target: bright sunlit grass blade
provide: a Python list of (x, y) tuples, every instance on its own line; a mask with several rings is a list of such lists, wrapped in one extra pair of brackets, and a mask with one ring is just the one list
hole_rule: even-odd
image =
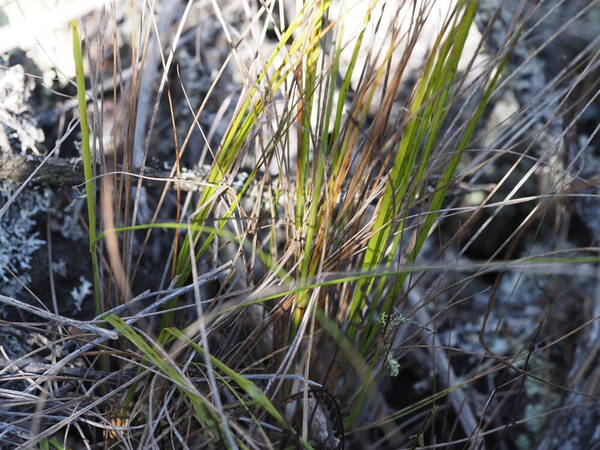
[[(456, 76), (458, 62), (463, 49), (468, 31), (472, 23), (477, 6), (477, 2), (461, 2), (457, 6), (450, 21), (453, 25), (448, 32), (448, 37), (443, 41), (440, 35), (419, 81), (408, 110), (408, 121), (405, 125), (404, 134), (398, 145), (394, 162), (384, 194), (377, 208), (376, 219), (373, 224), (373, 233), (369, 241), (363, 262), (363, 268), (378, 266), (385, 260), (390, 264), (400, 241), (404, 221), (396, 219), (402, 208), (409, 210), (417, 191), (408, 189), (412, 183), (418, 185), (423, 174), (421, 169), (417, 170), (415, 179), (412, 175), (418, 166), (417, 157), (425, 132), (429, 131), (422, 154), (421, 168), (427, 162), (447, 112), (447, 100)], [(366, 285), (359, 284), (355, 292), (349, 314), (350, 323), (357, 324), (357, 312), (364, 307), (365, 301), (373, 286), (373, 280)], [(378, 309), (377, 305), (371, 305), (367, 325), (377, 325), (372, 318)], [(381, 312), (388, 313), (392, 305), (390, 297), (384, 304)], [(363, 344), (363, 348), (367, 348), (372, 339), (367, 339)], [(397, 233), (389, 249), (389, 237)], [(381, 280), (377, 294), (381, 292), (385, 280)], [(356, 327), (351, 327), (350, 332), (352, 336), (356, 333)], [(455, 19), (462, 13), (460, 20)], [(406, 196), (411, 191), (411, 196)]]
[[(426, 134), (421, 162), (417, 162), (416, 151), (411, 152), (408, 169), (400, 182), (400, 186), (396, 196), (403, 198), (409, 190), (407, 171), (412, 173), (417, 166), (416, 175), (409, 182), (417, 186), (422, 184), (426, 165), (439, 135), (443, 123), (449, 110), (449, 100), (457, 71), (459, 61), (466, 41), (467, 35), (475, 17), (477, 2), (469, 2), (459, 22), (454, 24), (450, 37), (446, 38), (436, 59), (431, 58), (422, 80), (427, 90), (424, 98), (432, 99), (425, 104), (422, 113), (415, 111), (417, 119), (410, 124), (414, 127), (414, 133), (408, 141), (413, 148), (418, 148)], [(490, 83), (478, 105), (476, 112), (469, 120), (469, 126), (464, 130), (450, 163), (444, 172), (440, 186), (436, 191), (428, 207), (430, 214), (426, 215), (425, 223), (420, 230), (417, 242), (406, 263), (415, 261), (430, 230), (437, 217), (436, 211), (441, 208), (447, 189), (448, 183), (454, 174), (463, 152), (473, 135), (476, 126), (496, 84), (497, 78), (501, 73), (501, 67), (495, 73), (495, 79)], [(388, 265), (390, 265), (400, 243), (401, 231), (393, 241), (388, 257)], [(373, 325), (371, 335), (364, 344), (365, 348), (369, 346), (379, 329), (378, 321), (370, 321)], [(394, 296), (390, 295), (383, 304), (381, 313), (390, 314)], [(401, 276), (395, 282), (397, 292), (404, 282), (406, 276)], [(381, 280), (377, 293), (382, 292), (384, 280)], [(404, 221), (400, 219), (398, 227), (402, 232)], [(419, 100), (417, 107), (422, 108), (422, 100)]]
[(90, 252), (91, 252), (93, 276), (93, 285), (96, 309), (96, 314), (100, 314), (104, 309), (102, 302), (100, 288), (100, 280), (98, 259), (96, 247), (94, 243), (96, 238), (95, 186), (93, 180), (93, 158), (90, 147), (90, 137), (87, 116), (87, 105), (82, 52), (80, 39), (76, 20), (71, 20), (73, 46), (73, 50), (76, 72), (77, 93), (79, 109), (81, 132), (81, 145), (85, 184), (86, 197), (88, 216), (88, 231)]
[[(293, 34), (305, 20), (309, 20), (316, 13), (307, 6), (292, 23), (270, 58), (266, 62), (264, 71), (259, 75), (257, 82), (264, 88), (264, 92), (260, 92), (258, 88), (251, 88), (244, 103), (236, 113), (226, 133), (207, 181), (209, 185), (202, 192), (194, 218), (194, 223), (204, 223), (212, 210), (216, 200), (215, 196), (217, 187), (229, 173), (235, 161), (241, 157), (243, 145), (263, 112), (265, 106), (265, 102), (275, 95), (291, 73), (297, 63), (302, 46), (308, 41), (309, 48), (317, 46), (323, 35), (321, 31), (313, 36), (307, 36), (303, 34), (293, 41), (281, 65), (277, 67), (271, 77), (267, 76), (268, 71), (272, 69), (271, 65), (275, 63), (277, 57)], [(186, 240), (183, 244), (176, 263), (176, 273), (181, 274), (184, 281), (190, 274), (189, 245)], [(208, 234), (200, 250), (196, 254), (197, 258), (201, 257), (213, 237)], [(201, 235), (195, 235), (188, 238), (196, 245)], [(232, 211), (231, 209), (221, 222), (225, 223)], [(249, 178), (247, 183), (253, 180)]]

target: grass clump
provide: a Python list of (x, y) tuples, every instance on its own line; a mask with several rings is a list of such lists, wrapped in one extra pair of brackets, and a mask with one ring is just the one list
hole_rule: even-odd
[[(443, 8), (435, 2), (365, 2), (360, 7), (332, 0), (305, 1), (292, 17), (282, 1), (246, 4), (247, 21), (238, 31), (225, 20), (227, 8), (212, 1), (211, 12), (220, 23), (230, 54), (195, 112), (180, 83), (194, 119), (190, 124), (179, 124), (173, 103), (179, 71), (170, 66), (191, 7), (187, 7), (165, 55), (158, 47), (163, 76), (153, 110), (145, 110), (136, 93), (151, 86), (138, 86), (152, 51), (152, 26), (130, 40), (133, 76), (129, 85), (115, 83), (112, 95), (131, 108), (119, 124), (126, 132), (113, 131), (114, 155), (94, 158), (91, 143), (103, 141), (96, 121), (93, 138), (88, 131), (88, 104), (77, 23), (72, 23), (89, 236), (96, 307), (94, 323), (119, 334), (118, 341), (101, 332), (49, 368), (44, 376), (60, 377), (74, 360), (86, 362), (90, 381), (85, 401), (68, 418), (29, 436), (23, 445), (66, 449), (71, 422), (81, 439), (124, 448), (344, 448), (346, 442), (407, 447), (435, 444), (437, 418), (447, 413), (470, 446), (485, 445), (486, 417), (470, 405), (465, 393), (472, 384), (507, 369), (526, 374), (528, 354), (519, 353), (509, 360), (489, 360), (474, 371), (457, 375), (449, 355), (454, 349), (438, 337), (436, 320), (447, 311), (417, 288), (424, 273), (464, 272), (464, 285), (481, 275), (513, 271), (551, 270), (558, 263), (575, 267), (597, 263), (596, 254), (539, 255), (455, 264), (431, 254), (447, 250), (454, 238), (438, 245), (431, 242), (459, 198), (460, 186), (468, 181), (466, 154), (483, 139), (479, 131), (491, 100), (508, 75), (505, 70), (525, 24), (516, 20), (503, 36), (503, 46), (494, 54), (484, 54), (484, 43), (471, 47), (479, 1), (458, 0)], [(174, 152), (163, 192), (149, 201), (152, 178), (133, 162), (147, 159), (151, 138), (147, 138), (144, 156), (134, 155), (133, 126), (143, 126), (136, 115), (147, 114), (155, 126), (160, 103), (168, 105)], [(223, 113), (228, 123), (216, 147), (200, 124), (206, 101), (233, 60), (244, 82), (234, 109)], [(391, 379), (401, 378), (410, 358), (423, 358), (422, 347), (428, 348), (434, 387), (410, 404), (394, 407), (383, 388)], [(181, 167), (187, 159), (200, 160), (189, 142), (194, 131), (204, 139), (202, 159), (210, 162), (202, 179), (183, 180)], [(265, 43), (267, 31), (278, 39), (265, 59), (257, 49), (244, 53), (247, 42)], [(405, 418), (422, 418), (423, 428), (404, 434), (397, 428)], [(414, 72), (417, 44), (427, 37), (431, 44)], [(115, 72), (118, 76), (118, 38), (113, 37)], [(438, 26), (428, 26), (429, 16), (442, 12)], [(363, 11), (358, 28), (349, 18)], [(155, 208), (140, 224), (141, 211)], [(493, 29), (493, 18), (481, 39)], [(86, 417), (85, 429), (76, 417)]]

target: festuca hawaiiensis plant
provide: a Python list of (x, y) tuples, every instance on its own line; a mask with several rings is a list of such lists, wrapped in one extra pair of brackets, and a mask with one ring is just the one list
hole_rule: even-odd
[[(223, 22), (224, 33), (243, 74), (244, 87), (218, 147), (189, 209), (178, 203), (177, 221), (146, 224), (127, 224), (97, 233), (92, 225), (96, 212), (91, 167), (86, 165), (86, 187), (98, 309), (103, 311), (97, 248), (109, 234), (145, 231), (147, 240), (154, 229), (175, 230), (170, 262), (171, 289), (149, 315), (162, 316), (152, 325), (157, 337), (137, 327), (118, 310), (100, 316), (127, 340), (128, 357), (137, 364), (138, 375), (122, 389), (116, 423), (140, 427), (154, 444), (165, 442), (171, 433), (191, 446), (243, 448), (265, 445), (277, 448), (285, 443), (310, 448), (328, 440), (339, 446), (350, 431), (381, 427), (460, 388), (459, 383), (381, 421), (361, 422), (368, 414), (368, 401), (378, 394), (377, 383), (386, 370), (396, 374), (401, 363), (389, 354), (393, 331), (412, 320), (402, 314), (410, 274), (442, 266), (418, 266), (418, 259), (439, 219), (463, 156), (476, 136), (477, 126), (500, 78), (518, 30), (511, 30), (497, 54), (475, 61), (482, 45), (464, 55), (479, 3), (472, 0), (449, 1), (419, 67), (415, 69), (413, 53), (423, 35), (435, 2), (363, 2), (360, 10), (351, 2), (305, 1), (286, 27), (276, 16), (273, 2), (263, 5), (257, 16), (272, 27), (279, 42), (265, 61), (257, 57), (246, 68), (238, 51), (244, 39), (236, 42)], [(330, 437), (317, 436), (306, 407), (299, 422), (292, 421), (291, 402), (321, 401), (332, 393), (344, 400), (328, 423), (336, 428)], [(200, 286), (226, 272), (215, 299), (203, 299)], [(186, 295), (194, 297), (194, 318), (176, 311), (189, 310)], [(82, 73), (79, 82), (82, 118), (86, 116)], [(202, 271), (209, 260), (224, 263), (218, 269)], [(177, 151), (185, 152), (194, 123)], [(360, 25), (347, 19), (360, 11)], [(214, 1), (215, 15), (222, 21), (222, 12)], [(167, 74), (172, 55), (162, 61)], [(381, 20), (388, 13), (399, 20)], [(321, 385), (320, 395), (310, 386)]]

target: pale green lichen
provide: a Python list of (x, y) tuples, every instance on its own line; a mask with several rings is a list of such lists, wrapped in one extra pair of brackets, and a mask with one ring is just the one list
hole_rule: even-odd
[(385, 344), (384, 351), (386, 355), (386, 362), (392, 377), (396, 377), (399, 373), (400, 369), (400, 363), (392, 356), (391, 342), (396, 329), (401, 325), (409, 323), (419, 324), (406, 317), (401, 313), (395, 310), (391, 315), (384, 312), (378, 319), (381, 324), (385, 327), (385, 333), (384, 340)]

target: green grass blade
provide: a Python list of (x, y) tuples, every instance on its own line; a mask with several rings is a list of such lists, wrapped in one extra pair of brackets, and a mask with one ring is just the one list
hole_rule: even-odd
[(212, 405), (199, 395), (189, 380), (186, 379), (177, 368), (172, 365), (167, 359), (152, 346), (148, 343), (129, 325), (117, 316), (111, 313), (105, 317), (105, 320), (111, 324), (116, 330), (134, 345), (137, 349), (141, 351), (145, 358), (154, 365), (173, 383), (181, 390), (191, 403), (197, 419), (200, 423), (209, 430), (214, 428), (218, 422), (218, 420), (212, 411)]
[(81, 144), (87, 206), (88, 216), (89, 244), (92, 261), (94, 294), (96, 307), (96, 315), (104, 311), (104, 307), (101, 300), (99, 266), (96, 245), (95, 247), (96, 231), (95, 194), (95, 186), (93, 180), (93, 158), (91, 152), (89, 130), (87, 118), (87, 107), (85, 81), (81, 44), (76, 20), (71, 20), (73, 49), (76, 72), (77, 93), (79, 109), (81, 132)]

